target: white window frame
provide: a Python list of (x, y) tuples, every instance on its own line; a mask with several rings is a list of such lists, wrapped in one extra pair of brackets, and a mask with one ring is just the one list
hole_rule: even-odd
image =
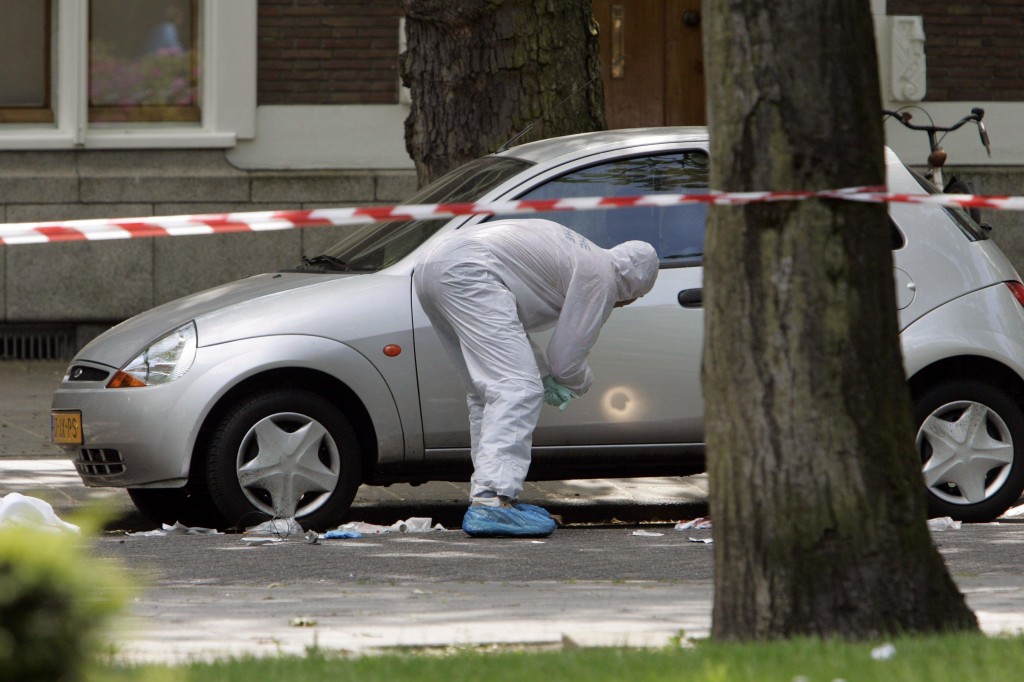
[(254, 138), (256, 124), (257, 0), (200, 0), (201, 118), (199, 123), (126, 124), (122, 127), (103, 126), (91, 127), (88, 121), (88, 19), (89, 3), (85, 0), (56, 0), (56, 20), (54, 72), (54, 124), (0, 124), (0, 150), (178, 148), (231, 148), (240, 140)]

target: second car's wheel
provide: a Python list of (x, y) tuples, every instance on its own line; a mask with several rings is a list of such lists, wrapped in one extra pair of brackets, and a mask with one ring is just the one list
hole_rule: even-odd
[(211, 496), (228, 523), (240, 528), (250, 527), (270, 518), (294, 518), (305, 527), (320, 530), (337, 524), (350, 505), (361, 481), (359, 443), (348, 419), (333, 403), (314, 393), (299, 388), (262, 391), (250, 396), (227, 411), (212, 434), (207, 451), (207, 479)]
[(947, 516), (969, 522), (989, 521), (999, 516), (1020, 498), (1024, 484), (1024, 412), (1019, 404), (1003, 390), (988, 384), (974, 381), (957, 381), (936, 386), (922, 395), (915, 403), (915, 416), (918, 429), (916, 443), (923, 465), (923, 472), (929, 495), (929, 514), (934, 517)]

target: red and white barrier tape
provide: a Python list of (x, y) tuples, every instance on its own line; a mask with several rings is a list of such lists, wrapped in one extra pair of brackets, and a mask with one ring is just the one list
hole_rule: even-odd
[(905, 194), (889, 193), (875, 187), (856, 187), (835, 190), (775, 192), (709, 192), (705, 194), (655, 194), (621, 197), (592, 197), (494, 202), (379, 206), (150, 217), (0, 224), (0, 244), (13, 245), (52, 242), (267, 231), (397, 220), (440, 218), (477, 214), (525, 215), (553, 211), (572, 211), (637, 207), (661, 207), (684, 204), (738, 205), (819, 198), (881, 203), (936, 204), (951, 207), (972, 207), (1005, 210), (1024, 210), (1024, 197), (990, 196), (955, 194)]

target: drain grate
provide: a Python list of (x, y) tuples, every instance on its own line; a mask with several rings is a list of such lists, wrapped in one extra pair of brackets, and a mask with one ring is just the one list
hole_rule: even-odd
[(0, 325), (0, 360), (57, 360), (70, 359), (75, 351), (75, 329), (71, 326), (37, 325)]

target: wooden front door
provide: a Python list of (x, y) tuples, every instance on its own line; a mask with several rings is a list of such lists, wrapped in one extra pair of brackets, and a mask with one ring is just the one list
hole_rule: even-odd
[(701, 38), (701, 0), (593, 0), (594, 15), (600, 27), (600, 40), (607, 123), (609, 129), (649, 126), (705, 124), (705, 90)]

